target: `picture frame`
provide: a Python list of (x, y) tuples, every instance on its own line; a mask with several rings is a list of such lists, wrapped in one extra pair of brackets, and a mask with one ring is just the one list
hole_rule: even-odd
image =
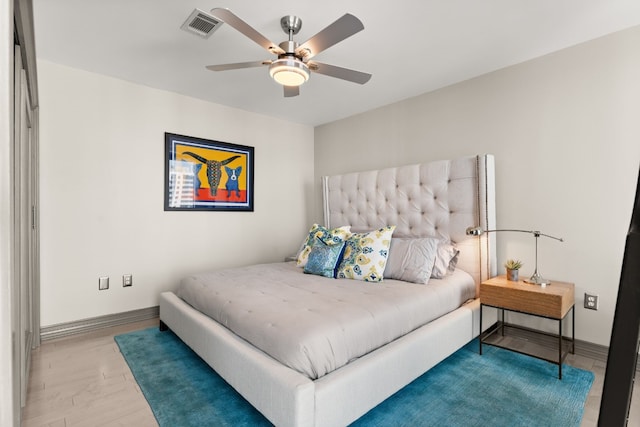
[(240, 145), (165, 132), (165, 178), (164, 211), (254, 211), (254, 147)]

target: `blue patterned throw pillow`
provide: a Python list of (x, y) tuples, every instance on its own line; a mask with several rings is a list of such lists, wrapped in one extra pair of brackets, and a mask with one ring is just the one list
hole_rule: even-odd
[(383, 276), (387, 261), (391, 239), (395, 226), (388, 226), (366, 233), (354, 233), (349, 236), (346, 242), (342, 261), (338, 269), (336, 277), (374, 282), (378, 282), (383, 280)]
[(304, 267), (304, 273), (319, 275), (331, 278), (335, 278), (336, 272), (336, 268), (339, 264), (344, 247), (344, 243), (329, 245), (319, 238), (316, 238), (312, 247), (309, 253), (306, 265)]
[(321, 239), (326, 245), (342, 245), (351, 233), (350, 232), (350, 226), (344, 226), (336, 228), (330, 230), (325, 227), (318, 224), (314, 224), (309, 231), (305, 238), (297, 257), (297, 267), (304, 267), (308, 260), (309, 255), (316, 239)]

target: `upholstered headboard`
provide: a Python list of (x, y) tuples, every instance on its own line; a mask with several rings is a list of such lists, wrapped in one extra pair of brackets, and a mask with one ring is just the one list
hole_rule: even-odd
[(452, 160), (446, 160), (379, 170), (323, 177), (323, 191), (325, 224), (331, 228), (350, 224), (353, 231), (366, 231), (389, 225), (396, 225), (393, 237), (435, 237), (449, 240), (456, 244), (460, 252), (457, 266), (471, 274), (478, 285), (483, 280), (496, 274), (495, 242), (487, 232), (480, 238), (465, 235), (467, 227), (479, 226), (485, 229), (495, 229), (495, 196), (494, 159), (492, 155), (480, 155)]

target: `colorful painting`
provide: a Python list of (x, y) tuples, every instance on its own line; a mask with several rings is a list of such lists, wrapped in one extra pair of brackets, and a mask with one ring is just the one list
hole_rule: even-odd
[(169, 133), (165, 133), (165, 211), (176, 210), (253, 211), (254, 155), (254, 147), (245, 146)]

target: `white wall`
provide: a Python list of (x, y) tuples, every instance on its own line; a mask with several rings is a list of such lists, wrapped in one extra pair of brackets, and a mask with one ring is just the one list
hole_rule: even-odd
[[(222, 106), (43, 61), (38, 61), (41, 115), (41, 325), (45, 326), (158, 305), (158, 293), (174, 287), (180, 277), (191, 272), (252, 263), (279, 261), (296, 250), (309, 226), (313, 203), (309, 190), (313, 184), (313, 128)], [(255, 147), (255, 212), (164, 212), (164, 131)], [(110, 290), (98, 291), (98, 276), (111, 276)], [(122, 288), (122, 276), (125, 272), (133, 274), (133, 288)], [(281, 134), (297, 136), (283, 139)]]
[[(576, 338), (608, 346), (613, 316), (626, 234), (628, 230), (640, 159), (640, 26), (388, 106), (315, 129), (315, 189), (319, 188), (319, 176), (491, 152), (496, 156), (497, 178), (497, 228), (519, 228), (537, 230), (565, 238), (565, 243), (540, 238), (539, 271), (547, 277), (576, 283)], [(508, 258), (521, 258), (525, 264), (520, 274), (531, 275), (534, 265), (534, 238), (527, 234), (498, 233), (498, 265)], [(586, 311), (582, 306), (584, 291), (600, 295), (600, 310)], [(315, 219), (322, 218), (318, 194), (315, 206)]]
[(14, 95), (13, 91), (14, 77), (14, 49), (13, 36), (15, 20), (13, 2), (0, 2), (0, 174), (0, 379), (0, 426), (18, 426), (20, 418), (18, 403), (20, 396), (14, 392), (19, 376), (19, 371), (15, 369), (14, 351), (17, 339), (16, 332), (18, 322), (14, 321), (17, 308), (12, 308), (14, 283), (13, 271), (14, 261), (14, 245), (13, 234), (14, 220), (13, 211), (14, 207), (13, 190), (13, 169)]

